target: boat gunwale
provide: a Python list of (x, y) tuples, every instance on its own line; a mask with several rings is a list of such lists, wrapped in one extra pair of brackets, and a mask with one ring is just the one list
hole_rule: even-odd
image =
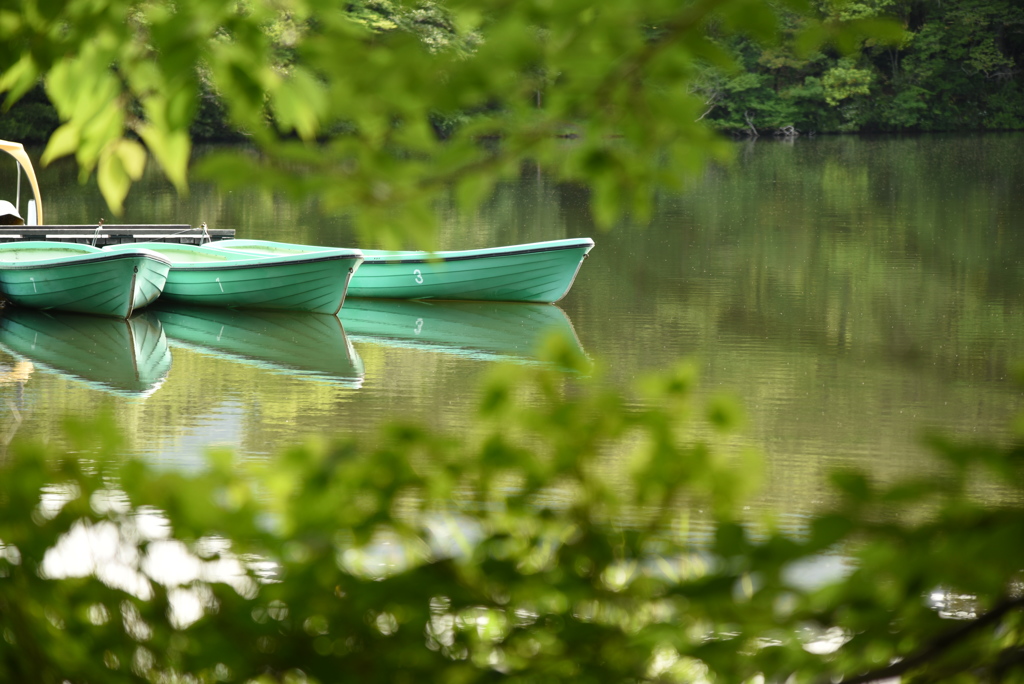
[[(586, 249), (585, 255), (594, 245), (593, 239), (587, 238), (562, 240), (543, 243), (534, 243), (523, 245), (514, 245), (507, 248), (489, 248), (474, 250), (431, 252), (392, 252), (381, 254), (375, 254), (371, 251), (364, 251), (364, 264), (397, 264), (432, 263), (513, 256), (519, 256), (567, 250)], [(508, 251), (496, 251), (504, 249)]]
[(165, 257), (154, 252), (147, 253), (141, 249), (137, 251), (125, 251), (105, 253), (101, 251), (97, 252), (85, 252), (57, 257), (19, 262), (8, 262), (0, 259), (0, 271), (27, 270), (42, 268), (48, 268), (74, 266), (80, 266), (114, 260), (144, 258), (156, 260), (171, 265)]
[[(451, 250), (432, 252), (420, 250), (412, 251), (390, 250), (360, 250), (364, 259), (363, 264), (401, 264), (455, 261), (506, 256), (518, 256), (566, 250), (585, 249), (588, 253), (595, 245), (592, 238), (565, 238), (565, 239), (469, 250)], [(342, 248), (315, 246), (250, 239), (236, 239), (215, 242), (210, 244), (210, 248), (233, 253), (254, 254), (262, 254), (258, 249), (262, 244), (278, 244), (295, 248), (295, 254), (314, 254), (329, 250)], [(262, 256), (262, 258), (274, 258), (282, 255)], [(236, 248), (225, 243), (240, 244)]]
[(224, 270), (236, 270), (254, 268), (266, 268), (272, 266), (281, 265), (285, 266), (297, 264), (305, 264), (331, 261), (352, 260), (361, 263), (361, 256), (357, 254), (347, 254), (310, 257), (303, 255), (296, 255), (265, 257), (255, 259), (233, 260), (214, 262), (191, 263), (187, 262), (172, 262), (172, 271), (201, 271)]
[[(263, 268), (268, 266), (317, 263), (330, 261), (351, 260), (355, 262), (353, 269), (363, 262), (363, 254), (358, 250), (339, 248), (329, 248), (319, 252), (264, 256), (251, 254), (237, 250), (220, 248), (214, 243), (199, 245), (192, 245), (167, 243), (166, 248), (168, 252), (203, 254), (213, 253), (223, 259), (211, 261), (177, 261), (160, 251), (160, 245), (150, 243), (135, 243), (142, 246), (137, 249), (151, 251), (170, 262), (172, 271), (198, 271), (235, 270), (249, 268)], [(112, 245), (102, 248), (107, 252), (130, 251), (130, 242), (123, 245)]]

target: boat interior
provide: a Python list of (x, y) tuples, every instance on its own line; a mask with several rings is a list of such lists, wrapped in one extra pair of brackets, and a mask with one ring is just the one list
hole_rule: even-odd
[(89, 247), (67, 243), (52, 243), (54, 246), (25, 247), (23, 243), (13, 248), (6, 248), (0, 247), (0, 261), (9, 263), (20, 262), (26, 262), (53, 259), (69, 256), (78, 256), (99, 251)]
[(184, 244), (147, 242), (143, 243), (125, 243), (121, 245), (111, 245), (103, 249), (113, 251), (143, 248), (159, 253), (173, 263), (218, 263), (242, 260), (252, 258), (242, 255), (212, 250), (199, 246)]

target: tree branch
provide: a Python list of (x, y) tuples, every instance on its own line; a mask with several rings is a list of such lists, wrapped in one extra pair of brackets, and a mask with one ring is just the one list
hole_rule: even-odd
[(748, 126), (750, 130), (750, 136), (754, 138), (760, 137), (755, 126), (754, 127), (753, 119), (749, 110), (745, 110), (744, 117)]
[(938, 658), (947, 650), (969, 636), (998, 622), (1008, 613), (1024, 606), (1024, 596), (1001, 601), (993, 609), (981, 616), (954, 629), (935, 639), (920, 652), (890, 665), (849, 679), (842, 680), (842, 684), (868, 684), (879, 680), (897, 677), (934, 659)]
[(712, 97), (704, 103), (710, 107), (695, 121), (697, 122), (701, 121), (717, 107), (717, 102), (721, 94), (716, 92), (712, 96)]

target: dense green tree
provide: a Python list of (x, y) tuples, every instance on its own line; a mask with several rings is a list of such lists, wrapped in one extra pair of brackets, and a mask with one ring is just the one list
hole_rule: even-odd
[(911, 41), (907, 54), (900, 62), (900, 69), (894, 84), (897, 89), (915, 88), (926, 92), (930, 117), (921, 117), (926, 126), (938, 129), (950, 129), (962, 126), (981, 128), (1020, 128), (1022, 121), (1020, 68), (1024, 50), (1024, 8), (1009, 2), (982, 2), (975, 0), (951, 5), (940, 13), (929, 7)]
[(896, 40), (881, 42), (868, 38), (842, 52), (827, 49), (822, 52), (800, 53), (798, 29), (808, 21), (806, 15), (787, 15), (781, 43), (765, 48), (746, 39), (734, 40), (728, 47), (741, 63), (741, 73), (718, 72), (718, 79), (729, 79), (707, 120), (727, 130), (749, 133), (751, 121), (759, 132), (768, 132), (790, 124), (805, 132), (1003, 129), (1018, 129), (1024, 126), (1021, 71), (1024, 55), (1021, 6), (1005, 0), (970, 0), (950, 4), (925, 0), (863, 0), (845, 3), (819, 3), (816, 21), (872, 22), (888, 18), (903, 28)]
[(44, 144), (59, 125), (57, 114), (41, 86), (36, 86), (25, 95), (17, 107), (0, 117), (0, 138), (17, 141), (27, 144)]

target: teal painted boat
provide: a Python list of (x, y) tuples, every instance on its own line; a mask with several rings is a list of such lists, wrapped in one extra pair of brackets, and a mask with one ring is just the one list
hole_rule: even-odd
[(52, 309), (127, 318), (136, 310), (152, 302), (161, 292), (171, 267), (171, 261), (155, 252), (129, 245), (117, 252), (110, 252), (85, 245), (58, 242), (28, 241), (0, 245), (0, 292), (14, 304), (35, 309)]
[(561, 335), (566, 344), (584, 359), (586, 355), (569, 318), (557, 305), (499, 302), (458, 302), (351, 299), (339, 315), (348, 334), (355, 342), (444, 353), (491, 361), (499, 360), (528, 364), (538, 363), (538, 352), (549, 335)]
[(109, 254), (141, 247), (158, 253), (170, 261), (171, 266), (162, 295), (163, 299), (184, 304), (219, 307), (282, 310), (335, 314), (341, 309), (352, 274), (363, 260), (359, 250), (327, 249), (309, 254), (286, 254), (260, 256), (196, 245), (150, 242), (131, 245), (114, 245), (103, 248)]
[[(584, 260), (595, 244), (590, 238), (559, 240), (477, 250), (435, 252), (362, 250), (364, 261), (352, 278), (348, 293), (350, 297), (368, 298), (509, 301), (552, 303), (560, 300), (568, 293)], [(269, 255), (284, 252), (312, 253), (329, 248), (252, 240), (227, 240), (215, 243), (218, 249)]]
[(364, 373), (363, 362), (352, 346), (337, 316), (302, 312), (235, 310), (160, 303), (145, 314), (158, 320), (173, 344), (248, 365), (256, 366), (273, 372), (296, 376), (349, 388), (357, 388), (362, 385)]
[(52, 312), (18, 308), (7, 308), (0, 317), (0, 346), (17, 358), (31, 362), (37, 368), (105, 392), (127, 397), (144, 398), (156, 391), (163, 383), (171, 367), (171, 356), (165, 335), (159, 323), (139, 317), (124, 320), (64, 312)]

